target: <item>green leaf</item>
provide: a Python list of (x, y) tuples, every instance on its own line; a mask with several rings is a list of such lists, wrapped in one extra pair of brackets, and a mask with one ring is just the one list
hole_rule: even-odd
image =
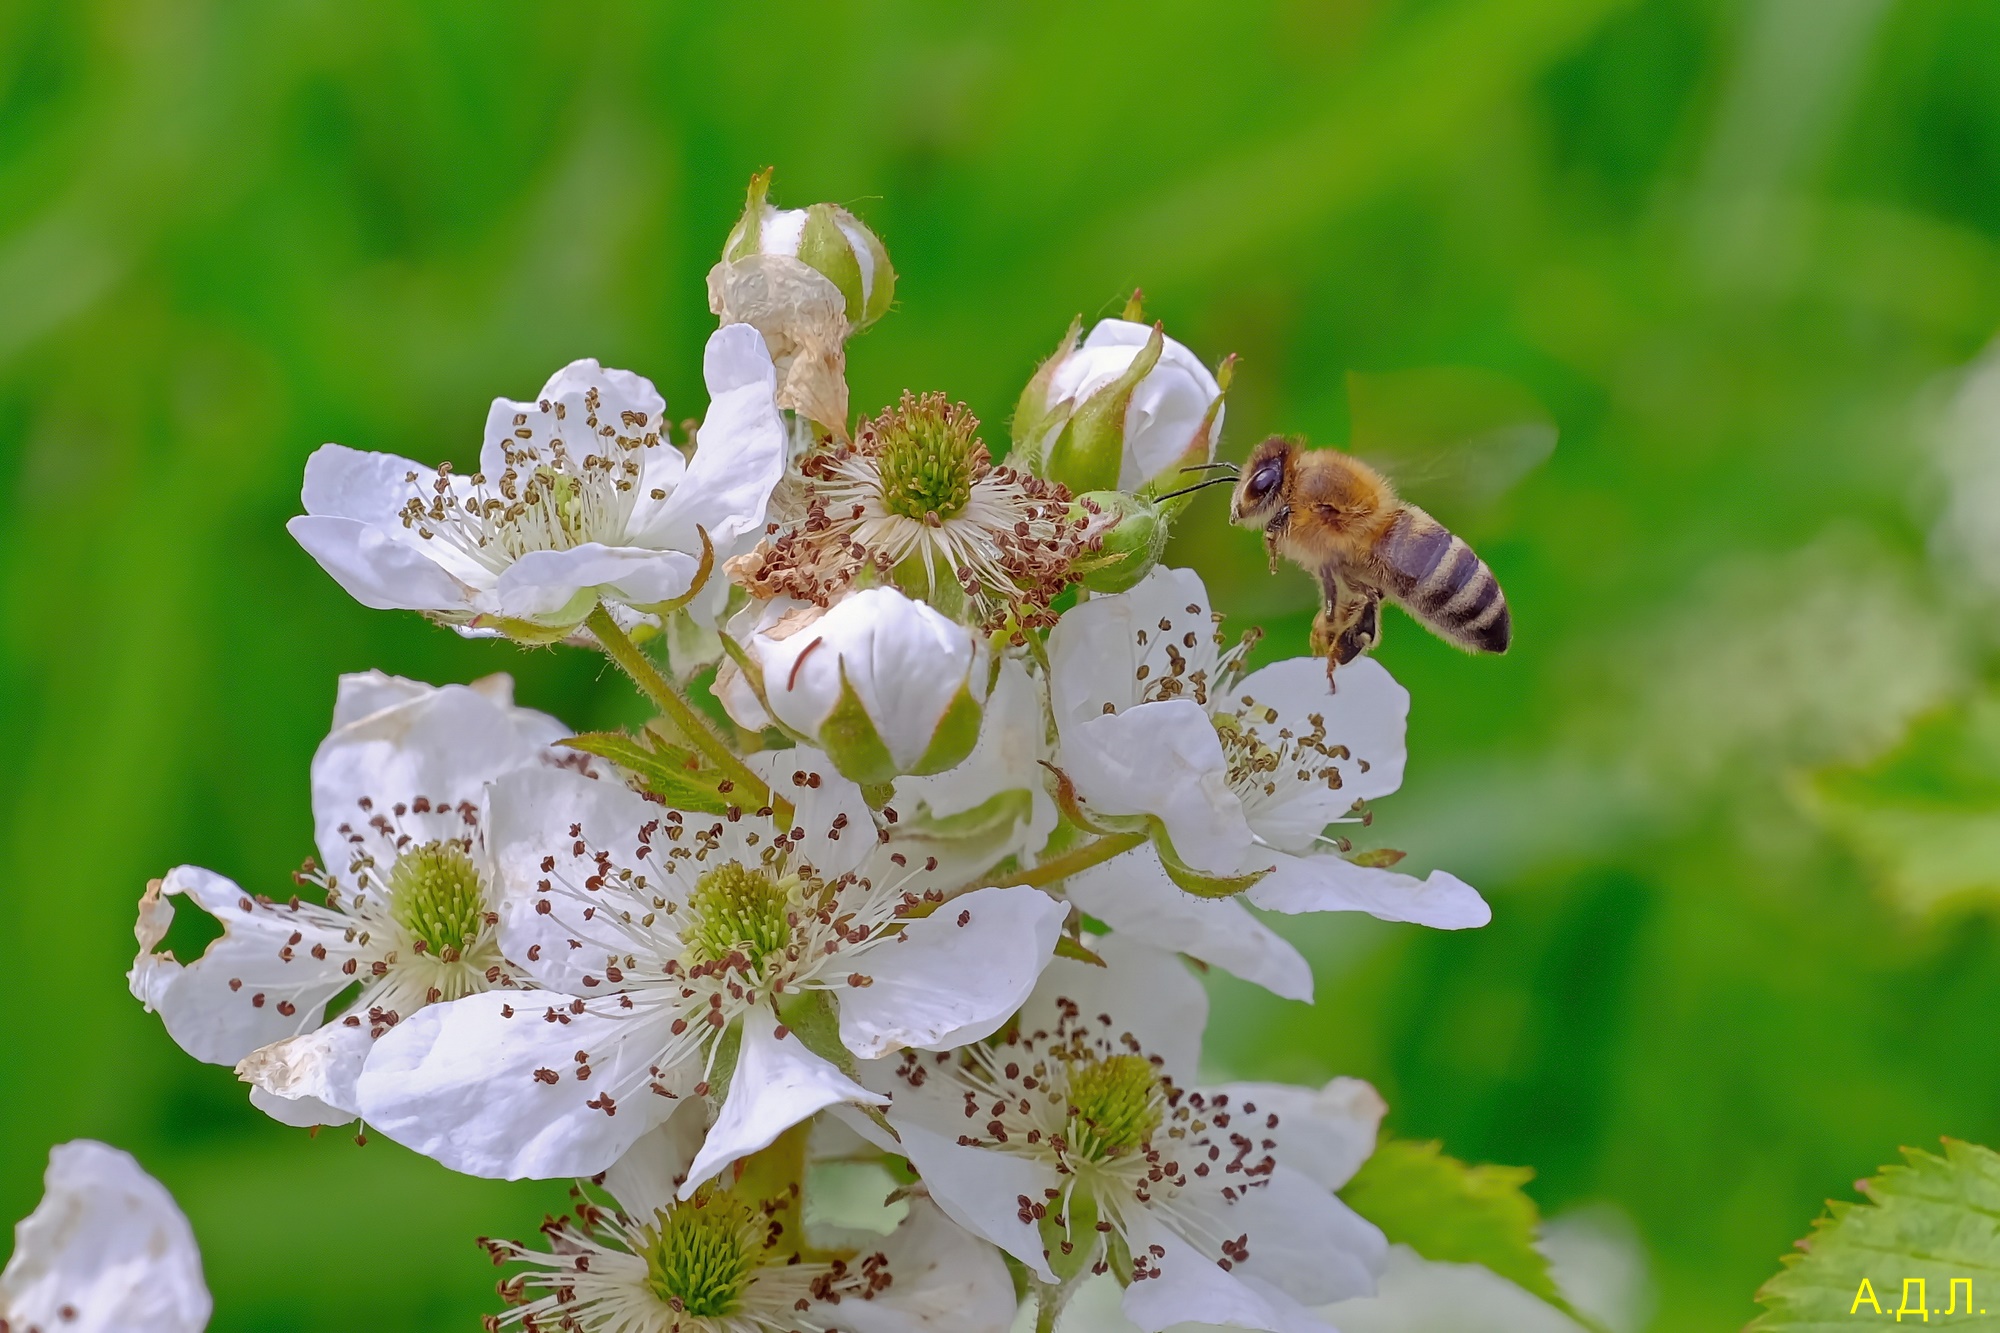
[(652, 737), (637, 738), (618, 732), (593, 732), (567, 738), (557, 744), (605, 759), (638, 777), (646, 788), (674, 808), (686, 811), (717, 814), (726, 812), (732, 801), (716, 787), (721, 774), (715, 769), (701, 769), (695, 752)]
[[(1782, 1257), (1783, 1269), (1756, 1293), (1766, 1309), (1748, 1329), (1807, 1333), (1811, 1330), (1854, 1329), (1857, 1316), (1894, 1315), (1909, 1279), (1912, 1302), (1905, 1319), (1917, 1323), (1918, 1281), (1923, 1281), (1921, 1303), (1927, 1312), (1954, 1328), (2000, 1329), (2000, 1154), (1976, 1145), (1946, 1138), (1943, 1157), (1904, 1147), (1905, 1166), (1884, 1166), (1878, 1175), (1858, 1183), (1867, 1203), (1832, 1202), (1794, 1254)], [(1969, 1301), (1952, 1288), (1953, 1278), (1970, 1280)]]
[(1442, 1153), (1440, 1143), (1385, 1138), (1339, 1195), (1350, 1207), (1382, 1229), (1390, 1242), (1406, 1244), (1428, 1261), (1480, 1264), (1594, 1329), (1598, 1325), (1568, 1304), (1551, 1276), (1547, 1258), (1533, 1245), (1540, 1218), (1535, 1204), (1521, 1189), (1533, 1174), (1532, 1168), (1468, 1164)]
[(1822, 770), (1803, 781), (1804, 801), (1828, 831), (1874, 871), (1896, 900), (1913, 911), (1926, 911), (1951, 902), (1985, 898), (2000, 892), (2000, 700), (1987, 695), (1919, 720), (1893, 751), (1864, 766)]

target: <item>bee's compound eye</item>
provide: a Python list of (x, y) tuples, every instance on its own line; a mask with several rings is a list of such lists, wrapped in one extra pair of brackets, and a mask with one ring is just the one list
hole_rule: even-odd
[(1281, 465), (1277, 461), (1272, 461), (1259, 468), (1251, 477), (1247, 490), (1248, 498), (1254, 502), (1259, 502), (1268, 497), (1278, 484), (1282, 473)]

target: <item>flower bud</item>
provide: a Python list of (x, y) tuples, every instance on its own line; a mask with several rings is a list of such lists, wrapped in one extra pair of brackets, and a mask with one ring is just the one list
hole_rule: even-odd
[(805, 209), (780, 210), (766, 200), (772, 173), (767, 169), (752, 178), (746, 210), (728, 237), (723, 256), (724, 262), (737, 262), (753, 255), (782, 256), (797, 259), (832, 282), (844, 298), (846, 317), (853, 333), (865, 329), (887, 312), (894, 298), (895, 274), (881, 240), (851, 212), (837, 205), (822, 202)]
[(970, 630), (892, 588), (876, 587), (852, 593), (825, 610), (785, 598), (746, 607), (730, 630), (743, 652), (728, 680), (718, 680), (717, 694), (739, 724), (757, 728), (771, 723), (824, 750), (843, 775), (862, 785), (885, 783), (901, 775), (938, 773), (962, 762), (977, 742), (989, 681), (984, 644)]
[(1181, 480), (1178, 469), (1211, 461), (1222, 428), (1224, 387), (1184, 345), (1165, 337), (1162, 328), (1124, 319), (1101, 320), (1078, 346), (1076, 323), (1055, 354), (1043, 364), (1022, 395), (1013, 424), (1017, 459), (1031, 473), (1066, 485), (1075, 493), (1116, 489), (1135, 493), (1155, 483), (1172, 490)]
[(1084, 587), (1096, 593), (1124, 592), (1137, 584), (1162, 556), (1171, 526), (1156, 504), (1123, 491), (1092, 491), (1078, 497), (1070, 511), (1071, 522), (1082, 516), (1089, 524), (1086, 551), (1073, 565)]

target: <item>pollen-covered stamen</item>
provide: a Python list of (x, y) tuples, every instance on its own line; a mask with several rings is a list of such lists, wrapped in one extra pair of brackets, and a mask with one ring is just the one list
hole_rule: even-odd
[(1101, 1273), (1129, 1262), (1120, 1275), (1135, 1281), (1157, 1275), (1160, 1254), (1133, 1253), (1126, 1242), (1140, 1208), (1152, 1213), (1226, 1269), (1247, 1258), (1250, 1236), (1228, 1233), (1198, 1195), (1232, 1204), (1267, 1181), (1275, 1170), (1275, 1115), (1231, 1106), (1229, 1096), (1181, 1090), (1130, 1032), (1120, 1032), (1109, 1015), (1085, 1016), (1074, 1002), (1059, 998), (1056, 1029), (1006, 1033), (999, 1041), (933, 1055), (905, 1052), (897, 1074), (914, 1090), (939, 1079), (961, 1107), (965, 1123), (957, 1144), (1026, 1156), (1053, 1168), (1063, 1184), (1042, 1198), (1020, 1197), (1020, 1221), (1036, 1224), (1063, 1259)]
[(486, 895), (482, 880), (469, 855), (469, 839), (435, 840), (404, 850), (389, 870), (388, 887), (391, 913), (414, 940), (422, 941), (430, 954), (446, 962), (456, 962), (477, 940), (485, 925)]
[(1210, 715), (1228, 765), (1228, 783), (1252, 818), (1261, 806), (1283, 803), (1303, 787), (1319, 786), (1338, 792), (1344, 784), (1338, 764), (1353, 761), (1347, 746), (1330, 741), (1323, 714), (1309, 714), (1305, 733), (1277, 725), (1281, 714), (1246, 695), (1240, 697), (1237, 710)]
[(792, 928), (807, 888), (796, 874), (777, 879), (767, 870), (732, 861), (701, 872), (686, 903), (685, 959), (696, 967), (717, 963), (740, 953), (758, 976), (764, 975), (771, 960), (784, 951), (794, 937)]
[(972, 415), (940, 394), (905, 395), (897, 406), (862, 424), (853, 445), (829, 445), (801, 460), (802, 486), (789, 503), (790, 519), (774, 524), (756, 551), (729, 562), (730, 576), (760, 598), (787, 596), (825, 606), (867, 577), (891, 582), (935, 604), (968, 612), (961, 618), (994, 630), (1013, 619), (1020, 628), (1053, 624), (1050, 601), (1076, 577), (1072, 568), (1080, 555), (1100, 544), (1111, 518), (1091, 512), (1073, 516), (1065, 488), (992, 463)]
[(518, 1327), (530, 1333), (559, 1329), (577, 1333), (826, 1333), (839, 1323), (842, 1302), (874, 1299), (890, 1288), (895, 1277), (881, 1251), (806, 1262), (769, 1203), (755, 1204), (724, 1190), (707, 1191), (641, 1219), (589, 1201), (579, 1189), (574, 1218), (553, 1218), (542, 1227), (553, 1252), (534, 1251), (509, 1240), (482, 1241), (497, 1264), (518, 1263), (527, 1269), (500, 1284), (501, 1295), (512, 1308), (485, 1321), (489, 1331)]
[(532, 412), (515, 413), (511, 432), (501, 446), (503, 469), (496, 478), (480, 473), (461, 481), (447, 463), (429, 481), (413, 471), (406, 478), (413, 492), (402, 509), (403, 525), (424, 539), (444, 542), (490, 570), (498, 571), (526, 552), (565, 549), (595, 541), (620, 544), (637, 499), (645, 450), (666, 447), (659, 423), (640, 411), (623, 411), (613, 421), (603, 413), (600, 394), (594, 386), (584, 394), (584, 421), (574, 422), (564, 401), (541, 401)]

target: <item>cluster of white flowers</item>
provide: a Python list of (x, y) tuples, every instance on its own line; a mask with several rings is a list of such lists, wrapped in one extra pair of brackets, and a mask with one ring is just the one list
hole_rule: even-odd
[[(1022, 395), (1011, 458), (996, 465), (964, 405), (926, 393), (847, 420), (846, 339), (890, 309), (896, 279), (880, 241), (844, 209), (776, 210), (761, 177), (708, 285), (721, 325), (706, 346), (707, 415), (679, 439), (651, 382), (586, 360), (562, 368), (532, 400), (494, 402), (475, 473), (327, 445), (308, 461), (297, 540), (364, 605), (417, 610), (463, 634), (603, 651), (659, 711), (639, 735), (585, 734), (516, 704), (506, 677), (438, 688), (376, 673), (344, 677), (310, 776), (317, 856), (275, 893), (183, 865), (146, 888), (130, 985), (190, 1055), (235, 1067), (258, 1107), (290, 1125), (361, 1124), (459, 1171), (490, 1178), (577, 1178), (577, 1207), (540, 1248), (486, 1241), (511, 1272), (489, 1327), (610, 1333), (1010, 1328), (1028, 1300), (1047, 1329), (1078, 1284), (1109, 1274), (1141, 1330), (1188, 1321), (1272, 1330), (1321, 1328), (1313, 1308), (1371, 1291), (1387, 1245), (1335, 1192), (1371, 1152), (1383, 1104), (1354, 1079), (1315, 1089), (1198, 1083), (1205, 998), (1181, 954), (1309, 1000), (1308, 964), (1253, 912), (1354, 911), (1449, 929), (1484, 924), (1487, 905), (1450, 875), (1402, 876), (1338, 835), (1402, 781), (1407, 693), (1371, 661), (1344, 668), (1335, 694), (1317, 658), (1248, 669), (1195, 573), (1157, 563), (1189, 471), (1214, 459), (1228, 382), (1136, 314), (1072, 332)], [(820, 1196), (829, 1172), (860, 1164), (896, 1196), (877, 1229), (834, 1226)], [(223, 933), (185, 964), (163, 949), (181, 895), (215, 918)]]

